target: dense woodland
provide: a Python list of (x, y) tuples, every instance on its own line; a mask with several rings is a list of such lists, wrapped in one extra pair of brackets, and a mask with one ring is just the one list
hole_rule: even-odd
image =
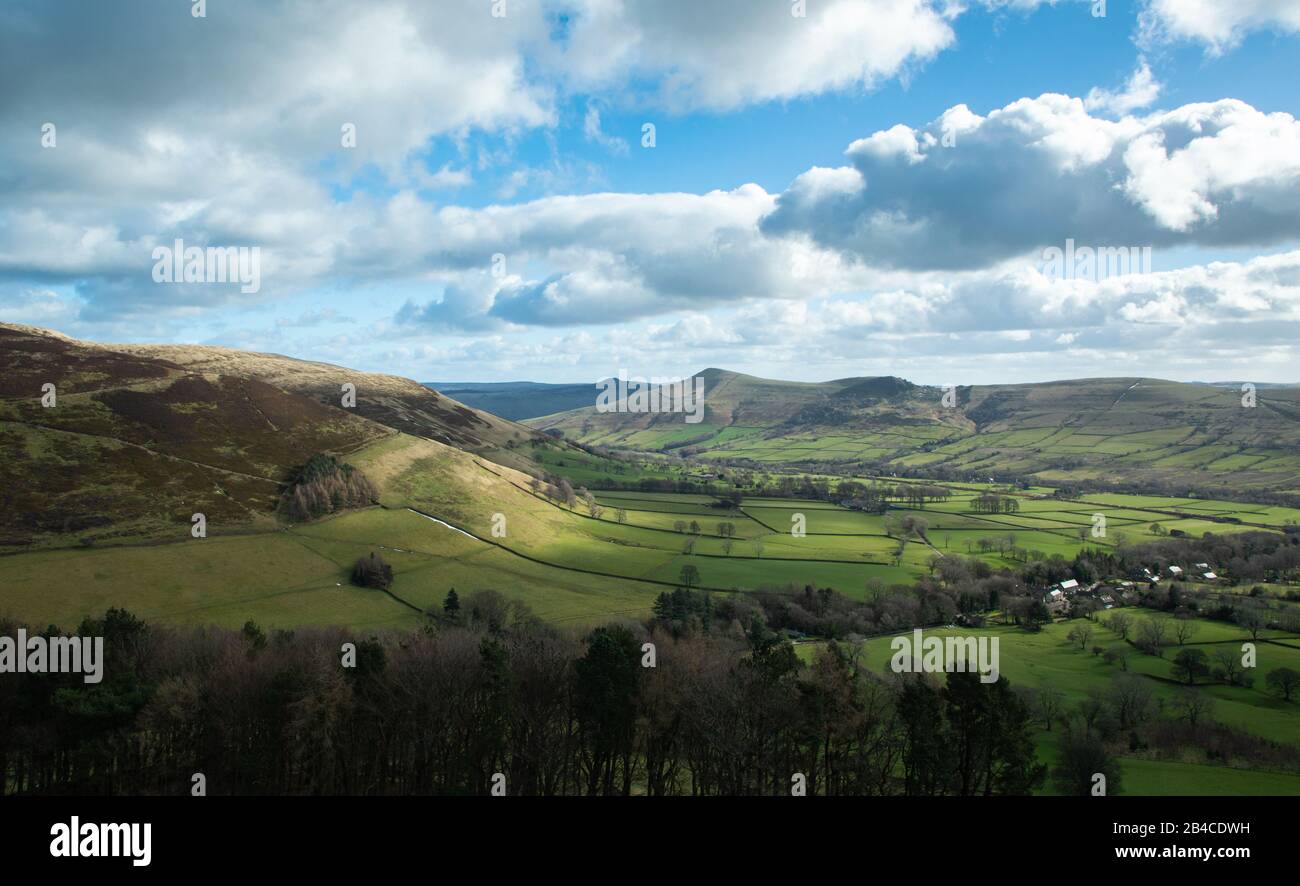
[[(675, 637), (660, 627), (618, 623), (581, 636), (547, 627), (491, 591), (469, 595), (427, 631), (360, 639), (344, 631), (263, 632), (251, 624), (242, 632), (210, 628), (185, 630), (148, 625), (119, 610), (81, 629), (105, 637), (108, 658), (104, 683), (85, 686), (78, 676), (31, 676), (0, 682), (0, 793), (189, 793), (193, 773), (204, 773), (209, 793), (488, 794), (495, 773), (504, 773), (509, 794), (790, 794), (794, 773), (805, 774), (808, 794), (1021, 794), (1046, 777), (1033, 755), (1028, 708), (1005, 680), (985, 685), (974, 674), (883, 679), (869, 674), (843, 646), (833, 646), (802, 670), (791, 647), (757, 625), (750, 631), (732, 623)], [(355, 667), (342, 667), (341, 649), (356, 641)], [(656, 643), (655, 667), (644, 667), (644, 642)]]

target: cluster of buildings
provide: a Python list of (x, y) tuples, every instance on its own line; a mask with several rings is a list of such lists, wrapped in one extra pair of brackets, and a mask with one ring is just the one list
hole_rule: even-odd
[(1043, 592), (1044, 604), (1052, 615), (1064, 614), (1069, 608), (1072, 598), (1078, 594), (1080, 589), (1079, 582), (1074, 579), (1068, 579), (1048, 588)]
[(1132, 605), (1138, 602), (1139, 596), (1133, 581), (1111, 583), (1096, 582), (1084, 587), (1076, 580), (1070, 579), (1051, 586), (1043, 591), (1043, 600), (1048, 611), (1054, 616), (1067, 614), (1074, 605), (1081, 599), (1095, 600), (1099, 608), (1111, 609), (1118, 605)]
[[(1206, 582), (1216, 582), (1219, 578), (1208, 563), (1195, 563), (1190, 570), (1186, 570), (1182, 567), (1175, 565), (1168, 565), (1163, 571), (1171, 580), (1189, 579)], [(1131, 577), (1150, 583), (1160, 581), (1163, 576), (1160, 570), (1154, 572), (1148, 568), (1144, 567), (1136, 571)]]
[(1155, 570), (1145, 567), (1132, 570), (1127, 580), (1114, 580), (1106, 582), (1095, 582), (1085, 588), (1076, 579), (1068, 579), (1041, 590), (1042, 599), (1049, 612), (1054, 616), (1068, 613), (1075, 601), (1081, 598), (1095, 599), (1100, 608), (1109, 610), (1118, 606), (1138, 604), (1141, 595), (1137, 587), (1141, 584), (1150, 585), (1165, 579), (1172, 580), (1189, 579), (1202, 582), (1215, 582), (1220, 579), (1208, 563), (1195, 563), (1188, 571), (1176, 564)]

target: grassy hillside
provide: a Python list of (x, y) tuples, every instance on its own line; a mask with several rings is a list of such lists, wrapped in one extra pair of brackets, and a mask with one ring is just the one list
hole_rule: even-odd
[[(1073, 710), (1095, 693), (1107, 691), (1122, 669), (1069, 642), (1066, 635), (1079, 620), (1052, 624), (1033, 634), (1017, 628), (994, 626), (976, 630), (947, 629), (924, 632), (926, 636), (986, 636), (999, 638), (999, 671), (1015, 686), (1060, 691), (1065, 710)], [(1300, 795), (1300, 775), (1236, 767), (1233, 760), (1210, 760), (1206, 753), (1175, 760), (1133, 751), (1121, 759), (1126, 794), (1199, 795), (1222, 793), (1241, 795)], [(1214, 720), (1275, 742), (1290, 743), (1296, 738), (1298, 706), (1268, 692), (1261, 677), (1253, 686), (1229, 686), (1202, 681), (1195, 690), (1208, 696)], [(1172, 663), (1176, 648), (1167, 649), (1163, 658), (1131, 652), (1127, 672), (1141, 676), (1148, 684), (1160, 709), (1171, 709), (1176, 695), (1186, 687), (1174, 677)], [(1196, 621), (1195, 646), (1210, 655), (1218, 647), (1238, 649), (1250, 636), (1222, 623)], [(1284, 641), (1259, 643), (1258, 675), (1278, 667), (1300, 668), (1300, 650)], [(863, 664), (875, 673), (890, 675), (891, 637), (877, 637), (862, 644)], [(1106, 647), (1133, 647), (1099, 622), (1093, 625), (1094, 644)], [(1037, 742), (1040, 759), (1054, 760), (1059, 726), (1050, 732), (1040, 728)], [(798, 646), (800, 658), (810, 662), (816, 642)], [(1130, 615), (1141, 618), (1164, 618), (1166, 614), (1128, 609)]]
[[(117, 597), (159, 617), (237, 619), (242, 606), (284, 621), (406, 619), (408, 612), (372, 613), (344, 583), (347, 566), (371, 545), (395, 552), (396, 588), (418, 610), (436, 603), (450, 586), (490, 587), (519, 596), (552, 618), (594, 618), (602, 614), (644, 612), (653, 596), (693, 569), (698, 586), (719, 591), (814, 583), (860, 598), (868, 585), (906, 584), (927, 573), (935, 553), (962, 553), (1010, 567), (1029, 550), (1071, 557), (1080, 547), (1244, 528), (1282, 529), (1300, 511), (1212, 501), (1118, 495), (1071, 501), (1021, 491), (1017, 513), (977, 514), (972, 503), (988, 484), (950, 483), (951, 497), (914, 511), (895, 501), (889, 514), (923, 518), (929, 539), (899, 543), (884, 518), (821, 501), (749, 497), (733, 512), (704, 495), (601, 491), (595, 513), (535, 494), (528, 474), (428, 436), (442, 431), (468, 435), (490, 454), (513, 452), (524, 466), (562, 473), (580, 483), (675, 476), (682, 468), (610, 461), (533, 434), (523, 445), (493, 447), (519, 426), (494, 419), (479, 425), (474, 414), (406, 380), (215, 348), (110, 347), (80, 343), (42, 330), (0, 328), (0, 356), (6, 367), (0, 413), (7, 504), (0, 526), (8, 551), (152, 544), (122, 552), (74, 551), (6, 558), (18, 576), (7, 597), (15, 615), (52, 620), (73, 618)], [(296, 470), (317, 451), (341, 454), (376, 485), (384, 511), (347, 514), (307, 525), (289, 525), (271, 516), (278, 497)], [(771, 421), (828, 386), (769, 382), (712, 371), (711, 419)], [(925, 400), (921, 390), (896, 379), (829, 383), (880, 412)], [(242, 564), (274, 561), (301, 566), (228, 576), (189, 553), (219, 546)], [(357, 412), (327, 404), (341, 378), (357, 385)], [(958, 434), (963, 417), (930, 406), (932, 424)], [(190, 514), (205, 513), (211, 539), (190, 539)], [(40, 387), (48, 378), (58, 385), (58, 406), (40, 406)], [(1094, 539), (1088, 533), (1096, 513), (1106, 514), (1111, 535)], [(970, 412), (988, 417), (987, 396), (966, 401)], [(379, 420), (416, 424), (427, 434), (409, 434)], [(807, 536), (790, 534), (796, 519), (806, 521)], [(448, 410), (466, 422), (454, 427), (444, 420)], [(734, 526), (734, 538), (722, 538), (719, 523)], [(373, 399), (372, 418), (355, 414)]]
[[(80, 343), (41, 331), (6, 327), (0, 329), (0, 443), (4, 448), (0, 615), (67, 628), (119, 606), (151, 622), (271, 629), (330, 624), (365, 630), (427, 628), (452, 587), (463, 597), (486, 589), (523, 603), (546, 623), (581, 627), (649, 616), (656, 597), (686, 582), (718, 595), (813, 585), (862, 601), (882, 592), (907, 595), (940, 553), (961, 553), (998, 568), (1024, 564), (1034, 552), (1071, 557), (1082, 548), (1249, 529), (1280, 531), (1300, 518), (1300, 509), (1215, 500), (1111, 493), (1062, 498), (1045, 489), (1010, 489), (985, 482), (948, 482), (949, 497), (920, 504), (895, 491), (886, 515), (850, 510), (831, 501), (746, 496), (733, 503), (702, 494), (606, 490), (573, 506), (534, 488), (530, 474), (492, 459), (504, 454), (574, 481), (666, 479), (708, 474), (708, 468), (661, 456), (615, 462), (487, 418), (432, 393), (412, 393), (406, 380), (217, 349), (114, 348)], [(1066, 642), (1067, 625), (1057, 623), (1035, 633), (995, 625), (982, 630), (1002, 637), (1002, 671), (1016, 686), (1055, 686), (1071, 706), (1113, 684), (1115, 666)], [(1127, 793), (1300, 793), (1296, 775), (1230, 765), (1193, 754), (1174, 759), (1136, 752), (1122, 759)], [(949, 414), (924, 403), (924, 392), (900, 381), (842, 381), (847, 397), (893, 429), (923, 428), (971, 441), (1008, 418), (970, 398)], [(276, 499), (305, 460), (322, 451), (339, 455), (375, 485), (378, 502), (307, 523), (273, 517)], [(782, 409), (802, 422), (825, 414), (805, 386), (718, 376), (717, 410), (707, 420), (765, 420), (785, 428)], [(1296, 707), (1254, 687), (1204, 684), (1218, 721), (1266, 739), (1290, 743), (1296, 731)], [(1260, 672), (1281, 665), (1300, 668), (1296, 639), (1271, 626), (1260, 635)], [(1128, 664), (1166, 703), (1174, 697), (1170, 660), (1134, 653)], [(350, 566), (373, 552), (393, 566), (388, 592), (352, 585)], [(1240, 627), (1204, 620), (1192, 641), (1208, 651), (1242, 641)], [(993, 488), (1020, 504), (1015, 512), (978, 513), (977, 497)], [(878, 671), (888, 659), (888, 637), (865, 640), (864, 663)], [(1010, 413), (1051, 415), (1052, 401), (998, 400)], [(335, 387), (349, 380), (358, 387), (356, 412), (331, 403)], [(1189, 582), (1222, 603), (1254, 588)], [(906, 541), (893, 535), (892, 523), (908, 516), (925, 522), (925, 532)], [(661, 434), (674, 443), (698, 431), (651, 424), (632, 434)], [(1261, 604), (1282, 608), (1289, 586), (1260, 587)], [(745, 440), (730, 423), (717, 432), (717, 453)], [(1049, 762), (1056, 752), (1056, 733), (1039, 731), (1039, 758)], [(190, 536), (189, 514), (208, 514), (209, 538)], [(57, 384), (58, 406), (40, 405), (41, 384)], [(1106, 516), (1107, 535), (1091, 536), (1097, 513)], [(919, 425), (907, 425), (896, 415), (908, 406)], [(1125, 642), (1098, 627), (1103, 646)], [(774, 453), (795, 439), (771, 437)]]
[[(395, 432), (381, 425), (253, 378), (188, 368), (172, 361), (75, 341), (40, 330), (0, 325), (0, 488), (4, 489), (4, 507), (0, 511), (0, 549), (188, 535), (192, 513), (204, 513), (213, 531), (243, 531), (265, 527), (284, 483), (311, 453), (329, 450), (344, 454)], [(42, 385), (54, 385), (53, 405), (42, 405)]]
[[(514, 552), (556, 553), (551, 542), (572, 518), (521, 489), (528, 477), (438, 443), (397, 433), (348, 456), (381, 490), (381, 506), (354, 511), (311, 523), (262, 528), (269, 531), (194, 539), (185, 531), (168, 543), (128, 544), (40, 551), (3, 557), (6, 581), (0, 588), (0, 613), (69, 627), (112, 606), (123, 606), (152, 621), (240, 626), (250, 619), (270, 628), (319, 624), (361, 627), (420, 626), (425, 608), (439, 606), (450, 587), (463, 593), (487, 588), (524, 601), (545, 620), (583, 624), (622, 615), (645, 616), (658, 586), (633, 579), (623, 582), (529, 559)], [(395, 568), (394, 597), (353, 586), (347, 577), (354, 560), (378, 552)], [(407, 508), (414, 508), (491, 539), (492, 516), (499, 508), (509, 514), (508, 537), (497, 544), (472, 538)]]
[(699, 375), (705, 380), (705, 417), (700, 424), (686, 424), (680, 414), (596, 413), (594, 406), (528, 421), (533, 427), (558, 430), (588, 444), (665, 451), (687, 446), (704, 458), (738, 459), (767, 464), (871, 464), (971, 478), (1004, 475), (1029, 476), (1054, 485), (1074, 481), (1137, 482), (1203, 490), (1257, 488), (1300, 494), (1300, 389), (1283, 387), (1258, 389), (1255, 408), (1243, 407), (1241, 390), (1140, 378), (1085, 379), (1038, 384), (957, 387), (953, 404), (945, 407), (942, 389), (914, 385), (897, 378), (851, 378), (815, 384), (775, 381), (710, 368)]
[(536, 431), (489, 413), (472, 408), (412, 380), (398, 376), (360, 372), (332, 364), (299, 360), (279, 355), (249, 352), (210, 346), (180, 345), (113, 345), (121, 353), (169, 361), (195, 371), (254, 378), (291, 393), (301, 394), (329, 407), (340, 407), (343, 384), (355, 385), (356, 401), (352, 411), (367, 419), (414, 436), (427, 438), (461, 449), (491, 456), (497, 460), (522, 466), (527, 459), (513, 447), (538, 436)]
[[(698, 586), (725, 593), (786, 585), (832, 587), (851, 598), (864, 599), (872, 586), (908, 585), (928, 574), (936, 552), (976, 556), (995, 568), (1019, 566), (1029, 550), (1072, 557), (1083, 545), (1102, 548), (1165, 537), (1164, 532), (1234, 531), (1209, 517), (1234, 517), (1246, 528), (1281, 528), (1300, 511), (1221, 502), (1112, 495), (1077, 501), (1024, 497), (1017, 514), (983, 515), (970, 509), (981, 488), (954, 488), (951, 499), (918, 510), (890, 509), (891, 517), (914, 516), (927, 522), (929, 543), (916, 539), (901, 547), (883, 517), (816, 501), (747, 497), (736, 511), (718, 508), (708, 495), (601, 492), (597, 517), (580, 504), (573, 510), (532, 493), (528, 476), (432, 441), (397, 434), (370, 444), (347, 458), (379, 487), (381, 507), (256, 534), (194, 540), (185, 535), (172, 544), (49, 551), (4, 558), (10, 583), (0, 591), (0, 611), (38, 622), (71, 624), (116, 602), (155, 619), (240, 625), (248, 619), (279, 627), (300, 624), (419, 624), (419, 610), (438, 605), (448, 591), (495, 590), (526, 603), (543, 619), (589, 624), (613, 616), (644, 616), (656, 595), (677, 585), (684, 567), (694, 567)], [(348, 570), (354, 559), (374, 551), (394, 565), (397, 600), (349, 585)], [(1092, 516), (1107, 516), (1108, 536), (1091, 537)], [(808, 530), (803, 538), (790, 534), (797, 514)], [(734, 527), (734, 538), (723, 538), (720, 523)], [(1247, 593), (1244, 587), (1216, 589), (1226, 594)], [(1268, 597), (1279, 598), (1286, 589), (1265, 589)]]
[[(0, 323), (0, 476), (6, 503), (0, 518), (0, 550), (146, 539), (166, 540), (186, 531), (192, 514), (204, 513), (214, 533), (268, 529), (277, 499), (296, 470), (316, 452), (346, 454), (398, 432), (483, 456), (501, 464), (537, 472), (570, 458), (596, 473), (626, 472), (629, 468), (523, 426), (468, 407), (408, 379), (283, 357), (207, 346), (107, 345), (77, 341), (48, 330)], [(355, 405), (343, 405), (344, 385), (355, 387)], [(54, 399), (43, 405), (44, 385), (53, 385)]]
[[(591, 619), (614, 613), (643, 613), (653, 596), (693, 571), (697, 586), (723, 592), (812, 583), (860, 598), (869, 585), (909, 584), (928, 572), (935, 553), (960, 553), (1012, 568), (1031, 551), (1070, 557), (1082, 547), (1243, 528), (1282, 529), (1300, 510), (1204, 500), (1104, 494), (1071, 501), (1022, 490), (1017, 513), (976, 514), (972, 501), (988, 484), (950, 482), (951, 497), (916, 511), (895, 500), (889, 515), (919, 517), (928, 524), (928, 539), (892, 538), (885, 517), (839, 507), (833, 502), (747, 497), (734, 512), (705, 495), (600, 491), (595, 513), (581, 503), (572, 508), (534, 492), (528, 474), (428, 436), (441, 431), (469, 434), (492, 455), (512, 452), (524, 466), (568, 475), (575, 483), (681, 476), (680, 459), (613, 462), (534, 434), (521, 444), (492, 447), (519, 426), (493, 419), (480, 426), (469, 412), (459, 430), (433, 420), (462, 409), (426, 390), (405, 413), (411, 382), (276, 357), (208, 348), (113, 347), (80, 343), (42, 330), (0, 328), (4, 365), (0, 426), (6, 502), (0, 536), (9, 552), (60, 549), (5, 558), (16, 579), (5, 592), (11, 614), (63, 623), (115, 599), (156, 617), (237, 619), (255, 612), (286, 624), (416, 618), (454, 585), (466, 590), (489, 587), (524, 599), (549, 618)], [(318, 451), (340, 454), (376, 485), (383, 508), (295, 526), (273, 517), (275, 503), (295, 471)], [(793, 402), (827, 386), (768, 382), (713, 371), (712, 418), (778, 420)], [(346, 568), (373, 545), (393, 552), (397, 593), (412, 605), (370, 599), (346, 585)], [(830, 383), (882, 411), (925, 399), (919, 389), (895, 379)], [(327, 403), (340, 379), (357, 384), (357, 411)], [(205, 513), (211, 539), (190, 539), (190, 514)], [(58, 384), (58, 406), (43, 408), (38, 398), (46, 379)], [(955, 433), (963, 418), (930, 407), (934, 421)], [(225, 576), (209, 552), (218, 546), (239, 567)], [(1111, 534), (1097, 539), (1088, 534), (1095, 514), (1105, 514)], [(427, 434), (413, 435), (379, 421), (417, 424)], [(371, 418), (356, 414), (369, 399), (376, 402)], [(259, 570), (252, 564), (273, 562), (296, 565)], [(790, 534), (799, 519), (806, 523), (806, 536)], [(734, 538), (723, 538), (719, 523), (734, 527)]]

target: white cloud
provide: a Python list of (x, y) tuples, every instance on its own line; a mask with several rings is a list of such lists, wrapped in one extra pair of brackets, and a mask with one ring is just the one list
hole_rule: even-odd
[(1236, 100), (1194, 104), (1146, 116), (1111, 120), (1090, 114), (1082, 100), (1048, 93), (1035, 99), (1021, 99), (979, 118), (962, 109), (960, 130), (948, 147), (942, 139), (956, 108), (921, 130), (899, 125), (853, 142), (846, 153), (852, 165), (836, 170), (815, 169), (794, 180), (762, 227), (768, 235), (806, 235), (822, 247), (856, 255), (869, 266), (920, 269), (983, 267), (1072, 239), (1096, 246), (1269, 246), (1291, 241), (1300, 235), (1300, 121), (1285, 113), (1266, 114)]
[[(704, 194), (603, 194), (548, 198), (512, 206), (494, 206), (479, 210), (449, 207), (402, 223), (422, 249), (410, 258), (413, 264), (424, 261), (455, 272), (452, 286), (480, 293), (475, 300), (441, 298), (405, 311), (403, 319), (456, 328), (491, 328), (492, 324), (550, 325), (613, 324), (632, 318), (750, 299), (795, 298), (832, 291), (842, 286), (847, 269), (839, 257), (794, 238), (772, 239), (761, 235), (758, 222), (774, 206), (774, 197), (752, 183), (730, 191), (715, 191)], [(490, 261), (493, 254), (505, 255), (508, 268), (543, 268), (543, 274), (492, 280)]]
[[(182, 236), (187, 242), (262, 246), (265, 297), (299, 292), (324, 283), (420, 281), (428, 295), (411, 297), (400, 315), (403, 328), (470, 330), (617, 324), (626, 320), (763, 300), (792, 302), (858, 292), (876, 293), (866, 310), (884, 328), (906, 332), (940, 304), (933, 294), (1069, 239), (1091, 246), (1269, 245), (1300, 237), (1300, 124), (1287, 114), (1264, 114), (1238, 101), (1191, 105), (1148, 116), (1108, 120), (1090, 115), (1079, 99), (1050, 95), (1014, 102), (982, 118), (959, 106), (922, 131), (899, 126), (852, 143), (849, 167), (811, 168), (775, 196), (754, 185), (703, 194), (585, 194), (474, 208), (432, 205), (410, 189), (382, 198), (359, 194), (341, 205), (323, 186), (287, 167), (263, 166), (204, 141), (185, 141), (124, 171), (127, 189), (147, 194), (152, 174), (183, 184), (167, 200), (124, 208), (95, 201), (62, 201), (59, 209), (0, 209), (0, 273), (77, 280), (87, 317), (153, 316), (249, 301), (235, 288), (161, 287), (149, 280), (152, 245)], [(1072, 290), (1006, 287), (985, 293), (984, 315), (1021, 312), (1017, 299), (1070, 300)], [(74, 146), (46, 162), (67, 164), (72, 175), (87, 148)], [(505, 255), (509, 273), (499, 280), (490, 273), (494, 254)], [(953, 148), (939, 142), (946, 120), (960, 130)]]
[[(1188, 40), (1203, 43), (1213, 55), (1236, 47), (1247, 34), (1253, 31), (1270, 30), (1290, 34), (1300, 32), (1300, 0), (1139, 0), (1137, 42), (1148, 47), (1169, 41)], [(1104, 0), (976, 0), (988, 9), (1010, 8), (1023, 12), (1031, 12), (1041, 6), (1083, 7), (1087, 11), (1106, 8)], [(1115, 14), (1117, 4), (1111, 4), (1108, 14)]]
[(0, 288), (0, 322), (5, 322), (64, 328), (75, 322), (79, 307), (74, 301), (48, 289), (28, 289), (16, 291), (11, 294)]
[(600, 108), (593, 102), (589, 102), (584, 117), (584, 135), (588, 140), (601, 145), (613, 152), (619, 154), (625, 154), (629, 151), (627, 142), (622, 138), (611, 136), (602, 130)]
[[(138, 200), (124, 206), (92, 199), (106, 188), (92, 160), (103, 146), (71, 143), (41, 157), (71, 179), (80, 199), (61, 199), (55, 208), (0, 209), (0, 272), (79, 280), (89, 317), (211, 307), (242, 298), (235, 289), (158, 287), (148, 279), (153, 244), (183, 237), (188, 242), (262, 246), (264, 290), (272, 297), (326, 282), (424, 280), (430, 295), (413, 301), (402, 317), (410, 324), (482, 331), (505, 327), (599, 324), (758, 299), (797, 300), (857, 291), (913, 291), (919, 275), (988, 268), (1071, 238), (1084, 245), (1166, 246), (1204, 243), (1266, 246), (1300, 236), (1300, 124), (1288, 114), (1264, 114), (1237, 100), (1191, 105), (1148, 116), (1109, 120), (1090, 115), (1080, 99), (1049, 95), (1018, 101), (982, 117), (959, 105), (920, 131), (899, 125), (854, 142), (847, 150), (852, 166), (808, 169), (778, 196), (754, 185), (703, 194), (587, 194), (479, 208), (431, 205), (409, 189), (384, 199), (359, 194), (339, 204), (322, 185), (286, 165), (269, 165), (203, 138), (160, 137), (155, 148), (125, 163), (117, 190)], [(492, 255), (505, 254), (511, 274), (503, 280), (489, 276)], [(149, 201), (158, 180), (177, 183), (164, 200)], [(946, 125), (959, 132), (953, 148), (940, 143)]]
[[(124, 176), (125, 181), (164, 190), (176, 181), (134, 172), (138, 155), (177, 165), (194, 145), (209, 145), (212, 153), (346, 177), (372, 163), (401, 185), (422, 177), (407, 161), (436, 137), (462, 138), (469, 130), (503, 133), (555, 126), (560, 102), (573, 90), (594, 90), (600, 101), (642, 97), (670, 110), (723, 109), (874, 85), (932, 57), (953, 42), (951, 28), (929, 0), (821, 0), (808, 4), (807, 18), (792, 18), (788, 2), (755, 4), (749, 0), (543, 0), (510, 2), (507, 17), (493, 18), (489, 2), (426, 3), (421, 0), (378, 0), (359, 8), (345, 0), (225, 0), (205, 18), (193, 19), (186, 3), (87, 4), (74, 10), (42, 0), (11, 0), (0, 9), (0, 82), (21, 83), (0, 108), (0, 155), (16, 163), (34, 188), (59, 186), (55, 165), (30, 156), (32, 120), (56, 123), (62, 145), (93, 145), (103, 156), (84, 177)], [(620, 140), (604, 135), (595, 103), (586, 118), (588, 136), (618, 151)], [(355, 126), (355, 148), (341, 145), (344, 124)], [(432, 187), (461, 184), (436, 174)]]
[(1193, 40), (1205, 43), (1211, 52), (1220, 53), (1237, 45), (1249, 31), (1269, 29), (1292, 34), (1300, 32), (1300, 0), (1149, 0), (1141, 16), (1143, 39), (1148, 43), (1164, 40)]
[(1156, 80), (1145, 58), (1142, 58), (1121, 92), (1114, 92), (1094, 87), (1085, 98), (1085, 108), (1090, 111), (1099, 111), (1117, 116), (1122, 116), (1135, 110), (1147, 107), (1153, 103), (1162, 91), (1163, 85)]
[(931, 0), (816, 0), (805, 4), (806, 17), (792, 16), (792, 2), (755, 3), (751, 0), (657, 0), (651, 3), (628, 0), (574, 0), (575, 11), (564, 46), (554, 62), (574, 88), (601, 88), (623, 83), (630, 77), (650, 78), (655, 99), (670, 110), (729, 109), (756, 102), (791, 99), (832, 90), (870, 87), (930, 58), (953, 43), (954, 36), (946, 18)]
[[(473, 208), (429, 201), (473, 184), (508, 201), (526, 187), (549, 193), (593, 180), (582, 167), (515, 162), (516, 142), (580, 108), (583, 137), (619, 153), (628, 143), (605, 131), (601, 115), (649, 105), (667, 113), (722, 109), (872, 87), (908, 72), (951, 45), (958, 5), (922, 0), (815, 0), (795, 19), (788, 3), (598, 0), (512, 1), (507, 19), (491, 19), (488, 4), (380, 0), (357, 10), (342, 0), (223, 2), (202, 21), (169, 4), (86, 5), (73, 28), (55, 4), (13, 0), (0, 9), (0, 81), (22, 84), (0, 106), (0, 313), (14, 320), (133, 324), (126, 335), (167, 334), (167, 317), (215, 318), (223, 306), (251, 303), (234, 288), (154, 286), (149, 278), (152, 245), (181, 237), (189, 243), (262, 247), (264, 299), (304, 296), (320, 288), (402, 288), (377, 318), (372, 303), (354, 313), (383, 333), (384, 353), (416, 360), (468, 359), (527, 366), (577, 359), (553, 351), (551, 339), (598, 353), (666, 353), (799, 361), (798, 351), (851, 361), (878, 347), (884, 355), (939, 358), (958, 335), (989, 354), (1075, 349), (1118, 354), (1160, 325), (1175, 325), (1193, 340), (1233, 341), (1247, 329), (1263, 351), (1295, 332), (1296, 258), (1284, 257), (1099, 282), (1046, 280), (1022, 267), (1026, 255), (1069, 238), (1095, 245), (1284, 248), (1300, 238), (1300, 123), (1230, 99), (1142, 115), (1161, 90), (1144, 59), (1121, 89), (1024, 98), (982, 116), (958, 104), (924, 127), (892, 126), (852, 142), (844, 166), (808, 168), (778, 195), (752, 184), (704, 193), (592, 193)], [(1202, 4), (1157, 0), (1149, 8), (1165, 35), (1226, 49), (1253, 27), (1294, 30), (1296, 3)], [(268, 312), (269, 335), (341, 324), (334, 313), (297, 309)], [(370, 363), (375, 335), (328, 341)], [(40, 150), (32, 120), (59, 124), (59, 148)], [(437, 328), (473, 332), (466, 342), (427, 344)], [(344, 122), (358, 126), (355, 150), (338, 144)], [(384, 182), (354, 191), (347, 186), (376, 170)], [(503, 184), (479, 173), (513, 163)], [(506, 255), (508, 274), (490, 275), (495, 253)], [(426, 150), (439, 138), (457, 160)], [(568, 327), (601, 326), (596, 337)]]
[(469, 170), (464, 168), (458, 169), (452, 168), (451, 164), (445, 164), (435, 172), (415, 172), (415, 179), (421, 187), (432, 190), (443, 190), (464, 187), (472, 183), (472, 176)]
[[(540, 4), (516, 3), (508, 20), (491, 19), (486, 3), (432, 4), (386, 0), (361, 7), (339, 0), (303, 4), (284, 0), (222, 2), (203, 19), (191, 18), (188, 4), (89, 4), (73, 9), (36, 0), (16, 0), (0, 10), (0, 81), (24, 85), (11, 93), (1, 114), (6, 122), (25, 121), (0, 147), (21, 157), (31, 120), (50, 120), (60, 126), (61, 145), (88, 139), (132, 153), (149, 132), (147, 147), (162, 154), (179, 151), (183, 142), (214, 141), (245, 154), (291, 156), (311, 164), (332, 156), (346, 169), (374, 161), (397, 175), (405, 156), (434, 136), (470, 128), (536, 127), (554, 120), (554, 89), (526, 76), (522, 47), (545, 39), (547, 24)], [(356, 125), (356, 149), (341, 147), (343, 124)], [(156, 128), (161, 121), (184, 121), (184, 137)]]

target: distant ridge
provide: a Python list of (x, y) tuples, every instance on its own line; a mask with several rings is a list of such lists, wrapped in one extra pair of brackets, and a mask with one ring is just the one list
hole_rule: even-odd
[(467, 405), (513, 421), (518, 421), (582, 407), (594, 403), (596, 392), (595, 384), (554, 384), (531, 382), (476, 383), (472, 382), (426, 382), (424, 386), (434, 389)]
[(958, 386), (950, 391), (892, 376), (847, 377), (819, 383), (765, 379), (712, 367), (697, 374), (705, 380), (704, 421), (686, 428), (678, 414), (597, 413), (590, 402), (569, 411), (527, 419), (527, 424), (589, 445), (691, 454), (741, 463), (790, 466), (847, 465), (863, 470), (907, 471), (955, 478), (996, 475), (1032, 478), (1045, 484), (1094, 483), (1227, 492), (1249, 487), (1300, 495), (1300, 386), (1257, 383), (1254, 408), (1247, 406), (1239, 383), (1183, 383), (1143, 377), (1088, 378), (1024, 384)]

